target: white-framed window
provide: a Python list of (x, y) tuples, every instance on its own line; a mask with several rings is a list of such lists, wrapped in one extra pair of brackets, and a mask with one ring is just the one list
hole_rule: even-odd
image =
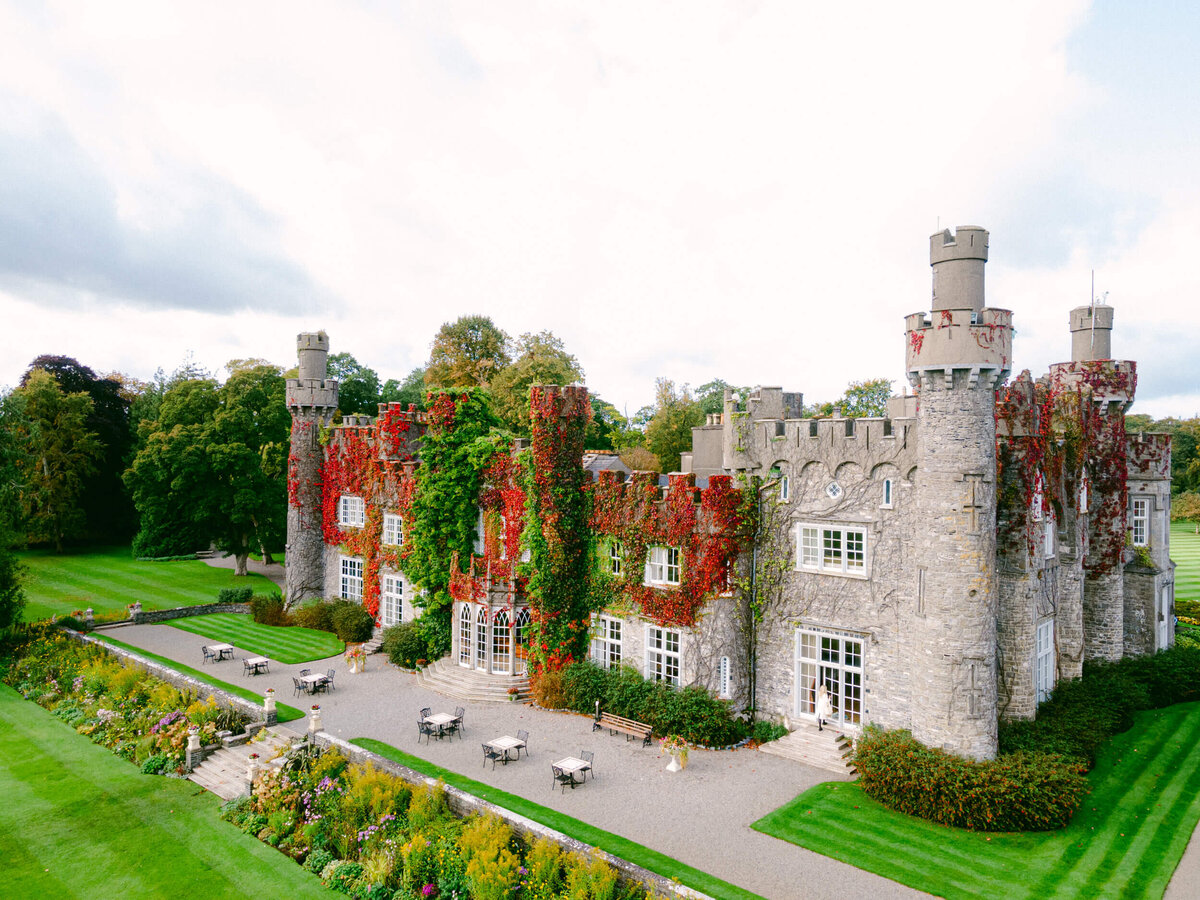
[(730, 657), (726, 656), (722, 656), (719, 661), (718, 668), (718, 698), (727, 699), (731, 697), (731, 664)]
[(889, 509), (893, 508), (894, 504), (894, 483), (892, 478), (884, 478), (882, 485), (883, 489), (881, 507)]
[(1048, 698), (1054, 686), (1055, 665), (1054, 646), (1054, 620), (1050, 619), (1037, 625), (1035, 640), (1035, 663), (1034, 667), (1036, 702), (1040, 703)]
[(1034, 489), (1031, 498), (1031, 516), (1033, 521), (1043, 521), (1044, 515), (1044, 499), (1043, 480), (1040, 472), (1035, 475)]
[(601, 667), (607, 669), (618, 668), (622, 661), (622, 620), (602, 615), (596, 618), (594, 634), (591, 650), (592, 660)]
[(352, 600), (361, 602), (363, 595), (363, 560), (359, 558), (342, 556), (340, 560), (340, 595), (342, 599)]
[(645, 584), (650, 585), (680, 585), (680, 551), (678, 547), (653, 546), (648, 549), (645, 570)]
[(650, 625), (647, 629), (646, 652), (646, 677), (658, 681), (662, 681), (678, 686), (680, 682), (680, 633)]
[(1043, 554), (1045, 558), (1050, 558), (1055, 555), (1056, 533), (1056, 523), (1053, 515), (1045, 516), (1042, 524), (1043, 534)]
[(622, 569), (624, 553), (624, 548), (621, 542), (615, 539), (608, 542), (608, 562), (610, 575), (619, 576), (622, 574)]
[(477, 512), (477, 516), (474, 545), (473, 550), (475, 556), (483, 556), (485, 553), (485, 525), (482, 507)]
[(463, 603), (460, 608), (459, 619), (459, 665), (467, 667), (471, 666), (472, 658), (473, 624), (472, 605), (468, 603)]
[(380, 601), (380, 622), (383, 627), (389, 627), (403, 622), (403, 578), (398, 574), (385, 573), (382, 577)]
[(798, 524), (797, 529), (797, 557), (796, 568), (831, 574), (866, 575), (866, 526), (830, 526), (807, 524)]
[(804, 715), (815, 715), (821, 685), (826, 688), (833, 713), (831, 721), (855, 727), (861, 724), (864, 711), (864, 672), (863, 653), (867, 642), (862, 634), (805, 626), (797, 630), (795, 639), (796, 689), (796, 713)]
[(1149, 542), (1149, 498), (1133, 498), (1132, 503), (1132, 512), (1130, 520), (1131, 539), (1133, 546), (1145, 547)]
[(780, 475), (779, 494), (779, 498), (781, 502), (788, 502), (790, 498), (790, 481), (788, 475)]
[(403, 521), (401, 516), (389, 513), (385, 513), (383, 517), (382, 528), (382, 541), (384, 545), (397, 546), (403, 543)]
[(340, 495), (339, 502), (338, 523), (343, 526), (360, 527), (365, 524), (365, 507), (363, 498), (351, 495)]

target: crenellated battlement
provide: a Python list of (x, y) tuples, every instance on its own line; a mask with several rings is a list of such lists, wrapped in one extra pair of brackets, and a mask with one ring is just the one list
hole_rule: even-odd
[(1135, 361), (1112, 360), (1093, 360), (1051, 364), (1050, 369), (1050, 382), (1057, 391), (1088, 388), (1091, 392), (1091, 398), (1094, 403), (1108, 406), (1122, 412), (1126, 411), (1135, 399), (1137, 381), (1137, 365)]
[(956, 371), (967, 386), (991, 390), (998, 386), (1010, 374), (1012, 354), (1012, 314), (1010, 310), (985, 308), (977, 311), (964, 308), (936, 310), (929, 314), (918, 312), (906, 316), (906, 368), (910, 382), (915, 389), (928, 388), (942, 382), (948, 387), (953, 385)]
[(1126, 455), (1129, 476), (1150, 481), (1165, 481), (1170, 479), (1172, 438), (1170, 434), (1162, 433), (1141, 432), (1127, 436)]

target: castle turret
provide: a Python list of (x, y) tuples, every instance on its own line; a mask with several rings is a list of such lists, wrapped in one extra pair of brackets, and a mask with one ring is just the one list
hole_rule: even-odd
[(324, 597), (324, 540), (322, 530), (322, 498), (321, 467), (324, 451), (320, 439), (320, 430), (329, 425), (338, 403), (338, 381), (326, 378), (329, 341), (325, 332), (298, 334), (297, 341), (299, 364), (298, 378), (287, 380), (286, 400), (293, 419), (289, 460), (286, 568), (286, 597), (290, 606), (312, 597)]
[(949, 230), (932, 236), (930, 259), (934, 274), (934, 307), (931, 314), (917, 313), (906, 317), (908, 377), (919, 394), (917, 456), (919, 469), (914, 498), (923, 531), (914, 536), (914, 663), (911, 680), (912, 734), (924, 743), (974, 758), (993, 758), (997, 749), (997, 634), (995, 389), (1008, 375), (1011, 357), (1011, 312), (984, 308), (983, 269), (987, 259), (988, 233), (979, 227), (960, 227), (954, 235)]
[(1127, 484), (1125, 414), (1134, 399), (1136, 388), (1136, 362), (1111, 359), (1112, 306), (1097, 305), (1073, 309), (1069, 315), (1072, 340), (1072, 362), (1052, 364), (1049, 377), (1056, 393), (1077, 391), (1094, 414), (1088, 421), (1089, 452), (1086, 459), (1088, 490), (1088, 539), (1084, 570), (1083, 620), (1084, 624), (1084, 659), (1120, 659), (1125, 645), (1125, 607), (1123, 578), (1128, 490)]

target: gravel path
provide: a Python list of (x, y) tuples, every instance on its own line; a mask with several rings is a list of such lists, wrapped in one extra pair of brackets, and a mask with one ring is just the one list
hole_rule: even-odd
[[(520, 705), (455, 701), (420, 687), (412, 674), (394, 668), (381, 653), (370, 657), (367, 672), (351, 675), (341, 657), (295, 666), (273, 663), (269, 675), (244, 676), (240, 658), (251, 654), (239, 648), (235, 658), (211, 666), (215, 678), (263, 690), (273, 686), (280, 701), (305, 709), (312, 700), (293, 696), (292, 678), (304, 667), (317, 671), (336, 670), (334, 691), (319, 696), (325, 730), (346, 740), (369, 736), (459, 773), (522, 796), (639, 843), (772, 900), (807, 898), (849, 900), (928, 896), (897, 883), (753, 831), (749, 825), (813, 785), (834, 778), (830, 773), (752, 750), (724, 751), (691, 750), (686, 771), (670, 774), (657, 747), (592, 730), (590, 717)], [(206, 638), (163, 625), (141, 625), (107, 631), (114, 638), (199, 668)], [(422, 706), (451, 713), (459, 704), (466, 706), (464, 737), (418, 744), (416, 718)], [(562, 792), (551, 787), (550, 763), (583, 750), (594, 750), (596, 778), (577, 790)], [(481, 742), (520, 730), (529, 731), (529, 757), (493, 768), (483, 765)], [(1200, 843), (1194, 835), (1164, 897), (1171, 900), (1200, 896)], [(303, 733), (306, 719), (285, 725)]]

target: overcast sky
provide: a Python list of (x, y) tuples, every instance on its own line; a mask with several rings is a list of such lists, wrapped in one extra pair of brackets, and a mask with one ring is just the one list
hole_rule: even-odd
[(37, 353), (71, 354), (100, 373), (118, 370), (145, 380), (188, 355), (213, 371), (241, 356), (294, 365), (296, 333), (325, 328), (335, 351), (348, 351), (389, 379), (424, 363), (439, 325), (465, 314), (485, 313), (511, 335), (550, 329), (578, 357), (592, 391), (631, 413), (653, 399), (654, 377), (782, 386), (813, 401), (835, 399), (852, 379), (903, 378), (903, 315), (930, 307), (929, 234), (966, 223), (989, 228), (988, 305), (1014, 310), (1016, 371), (1069, 359), (1068, 310), (1089, 301), (1091, 273), (1115, 310), (1114, 355), (1139, 361), (1139, 410), (1156, 416), (1200, 414), (1200, 273), (1200, 4), (1194, 2), (816, 3), (798, 2), (384, 2), (0, 2), (0, 385), (13, 385)]

